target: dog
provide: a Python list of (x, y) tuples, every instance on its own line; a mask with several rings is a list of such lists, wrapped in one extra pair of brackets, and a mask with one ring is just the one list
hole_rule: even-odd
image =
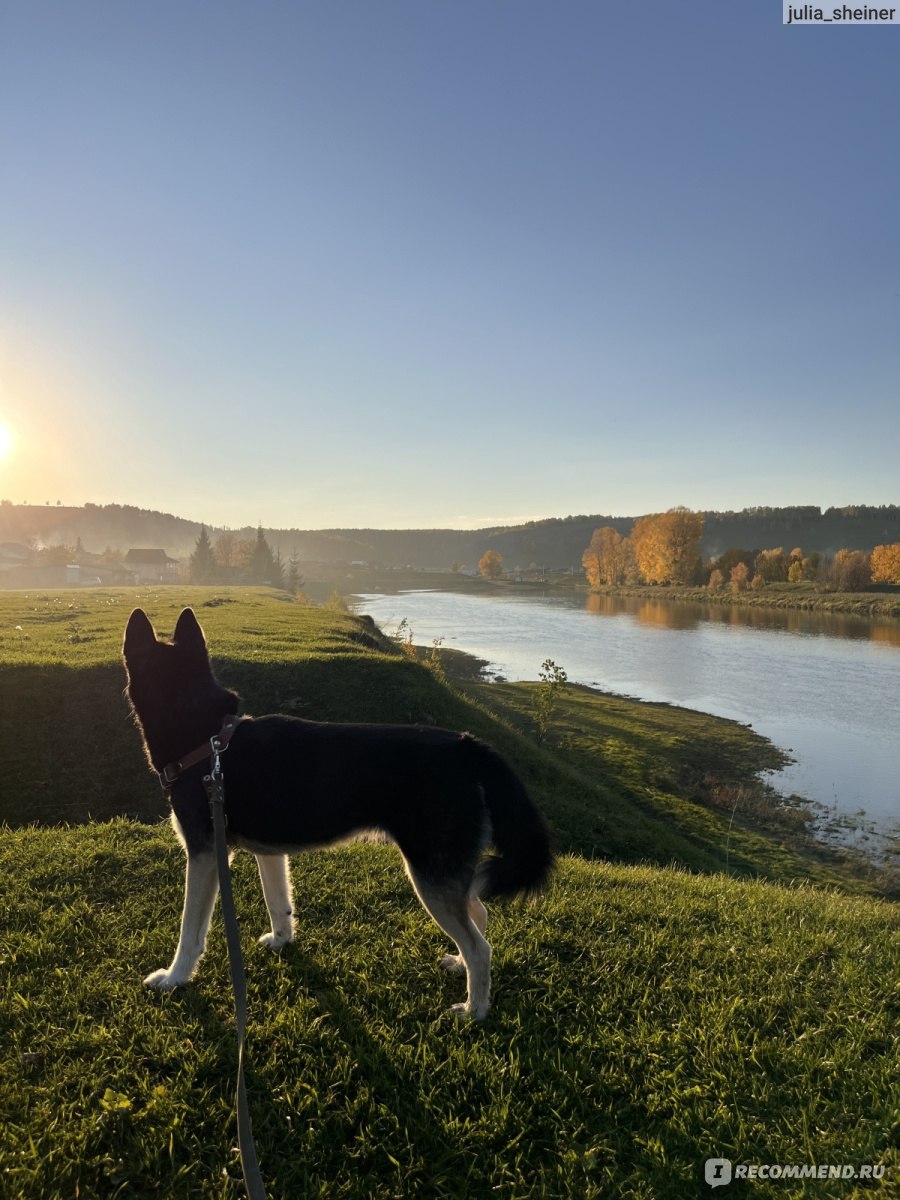
[[(274, 952), (294, 939), (294, 918), (288, 854), (341, 841), (364, 831), (380, 831), (398, 846), (414, 890), (425, 909), (454, 942), (458, 951), (440, 960), (445, 969), (467, 975), (467, 999), (451, 1009), (456, 1015), (482, 1020), (489, 1009), (491, 949), (486, 939), (487, 899), (537, 891), (545, 884), (554, 863), (546, 827), (517, 775), (499, 754), (470, 735), (422, 725), (324, 723), (283, 715), (238, 718), (239, 695), (218, 684), (212, 670), (205, 636), (191, 608), (186, 608), (178, 619), (171, 643), (159, 638), (145, 612), (136, 608), (128, 620), (123, 646), (128, 696), (149, 762), (168, 794), (173, 825), (186, 854), (185, 894), (179, 941), (170, 965), (147, 976), (143, 982), (155, 989), (170, 989), (188, 984), (203, 953), (218, 888), (212, 817), (203, 779), (210, 772), (211, 740), (226, 729), (231, 739), (221, 757), (229, 850), (243, 849), (254, 853), (272, 929), (258, 940)], [(491, 843), (497, 854), (483, 855)]]

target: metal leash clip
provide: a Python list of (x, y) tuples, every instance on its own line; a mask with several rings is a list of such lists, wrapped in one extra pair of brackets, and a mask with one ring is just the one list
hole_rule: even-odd
[(206, 775), (203, 781), (205, 786), (212, 811), (216, 805), (220, 806), (223, 817), (227, 826), (227, 819), (224, 812), (224, 788), (221, 755), (227, 747), (227, 742), (224, 746), (218, 734), (210, 739), (212, 766), (210, 774)]

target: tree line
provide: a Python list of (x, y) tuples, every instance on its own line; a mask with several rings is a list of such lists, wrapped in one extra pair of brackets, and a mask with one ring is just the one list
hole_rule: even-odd
[(735, 592), (760, 589), (770, 583), (811, 581), (826, 591), (861, 591), (873, 584), (900, 585), (900, 542), (875, 546), (871, 552), (843, 548), (830, 557), (814, 551), (806, 555), (800, 546), (787, 551), (782, 547), (760, 550), (730, 549), (718, 556), (704, 560), (700, 551), (705, 515), (680, 507), (636, 519), (629, 536), (607, 525), (595, 530), (581, 562), (591, 589), (628, 584), (667, 584), (702, 586), (714, 591), (728, 588)]
[(296, 596), (304, 585), (299, 568), (299, 559), (295, 550), (286, 563), (279, 550), (273, 550), (260, 526), (255, 539), (245, 539), (229, 533), (222, 534), (212, 541), (205, 527), (201, 526), (200, 533), (188, 562), (188, 581), (197, 584), (259, 584), (285, 588)]
[[(537, 563), (549, 570), (576, 568), (595, 528), (611, 527), (629, 537), (636, 517), (599, 514), (582, 514), (477, 530), (406, 530), (338, 529), (311, 531), (297, 528), (267, 529), (269, 545), (280, 548), (285, 561), (295, 547), (304, 562), (347, 563), (360, 559), (373, 565), (445, 568), (455, 561), (474, 567), (488, 544), (511, 564)], [(839, 547), (853, 547), (870, 552), (875, 546), (900, 542), (900, 505), (849, 505), (837, 508), (798, 505), (786, 507), (757, 506), (736, 512), (705, 512), (702, 549), (705, 559), (731, 547), (804, 547), (833, 557)], [(200, 530), (199, 522), (125, 505), (20, 505), (0, 499), (0, 542), (27, 543), (32, 536), (44, 544), (63, 542), (73, 545), (79, 536), (87, 544), (126, 550), (130, 547), (162, 547), (173, 557), (188, 559)], [(205, 525), (212, 539), (229, 532), (238, 539), (254, 542), (255, 526), (229, 530)]]

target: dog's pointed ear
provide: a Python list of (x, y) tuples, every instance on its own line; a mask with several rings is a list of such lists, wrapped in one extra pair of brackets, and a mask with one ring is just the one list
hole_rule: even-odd
[(174, 630), (173, 643), (193, 657), (201, 658), (204, 662), (208, 659), (206, 641), (203, 631), (192, 609), (186, 607), (179, 617)]
[(133, 658), (142, 654), (147, 654), (152, 646), (156, 644), (157, 639), (154, 627), (142, 609), (138, 608), (132, 612), (127, 624), (124, 638), (123, 651), (126, 659)]

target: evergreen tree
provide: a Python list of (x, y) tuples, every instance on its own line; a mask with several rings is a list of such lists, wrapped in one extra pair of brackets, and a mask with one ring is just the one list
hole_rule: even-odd
[(291, 555), (288, 563), (287, 580), (287, 589), (293, 596), (297, 596), (301, 591), (305, 581), (300, 573), (299, 566), (299, 557), (295, 548)]
[(195, 548), (189, 559), (189, 578), (191, 583), (204, 584), (214, 581), (216, 565), (212, 546), (205, 526), (201, 526), (201, 530), (196, 543)]
[(279, 555), (277, 559), (266, 539), (262, 527), (258, 527), (257, 538), (250, 561), (248, 570), (250, 582), (258, 584), (283, 585), (284, 570)]

